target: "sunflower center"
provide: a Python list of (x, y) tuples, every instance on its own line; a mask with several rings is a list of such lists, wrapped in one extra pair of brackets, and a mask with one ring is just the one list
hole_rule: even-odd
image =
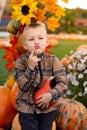
[(21, 11), (23, 14), (24, 15), (30, 14), (29, 13), (30, 8), (26, 5), (25, 5), (23, 6), (22, 7)]

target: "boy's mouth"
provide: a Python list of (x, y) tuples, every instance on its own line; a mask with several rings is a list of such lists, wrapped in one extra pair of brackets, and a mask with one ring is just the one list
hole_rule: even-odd
[(40, 49), (40, 46), (35, 46), (35, 49)]

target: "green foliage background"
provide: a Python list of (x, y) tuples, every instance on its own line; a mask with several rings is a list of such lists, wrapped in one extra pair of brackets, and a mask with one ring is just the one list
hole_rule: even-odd
[(87, 26), (80, 26), (82, 25), (79, 26), (75, 25), (75, 22), (78, 18), (79, 20), (82, 19), (87, 20), (87, 10), (85, 10), (77, 8), (78, 9), (66, 9), (65, 13), (66, 15), (65, 16), (61, 18), (60, 23), (60, 27), (57, 29), (56, 29), (55, 33), (63, 32), (66, 33), (74, 33), (83, 34), (87, 34)]

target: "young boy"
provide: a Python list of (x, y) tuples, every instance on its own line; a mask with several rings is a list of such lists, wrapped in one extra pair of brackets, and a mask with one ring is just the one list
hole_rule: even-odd
[[(19, 87), (19, 91), (17, 101), (17, 106), (19, 114), (19, 121), (21, 125), (21, 129), (24, 130), (51, 130), (52, 128), (52, 123), (55, 119), (55, 114), (57, 107), (56, 102), (53, 106), (49, 107), (48, 107), (50, 102), (52, 101), (57, 102), (57, 101), (66, 91), (67, 90), (66, 79), (63, 67), (58, 59), (58, 58), (51, 54), (47, 54), (46, 55), (45, 50), (48, 44), (47, 38), (47, 34), (46, 27), (44, 23), (34, 23), (25, 27), (23, 32), (24, 42), (24, 46), (27, 50), (27, 53), (22, 55), (17, 59), (15, 69), (15, 79), (17, 82)], [(54, 87), (46, 93), (39, 96), (37, 101), (35, 104), (34, 99), (34, 95), (37, 90), (41, 88), (43, 84), (48, 78), (53, 77), (51, 76), (55, 77), (55, 81), (56, 83)]]

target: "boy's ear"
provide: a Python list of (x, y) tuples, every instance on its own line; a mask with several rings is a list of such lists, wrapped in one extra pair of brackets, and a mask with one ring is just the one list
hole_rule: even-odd
[(27, 51), (27, 47), (25, 41), (24, 43), (24, 47)]

